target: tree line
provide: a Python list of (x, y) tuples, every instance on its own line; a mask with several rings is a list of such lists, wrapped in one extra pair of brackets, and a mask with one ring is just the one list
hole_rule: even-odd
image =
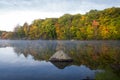
[(108, 39), (116, 40), (120, 39), (120, 8), (118, 7), (111, 7), (113, 8), (109, 8), (102, 10), (91, 10), (85, 14), (84, 15), (80, 14), (70, 15), (72, 14), (65, 14), (59, 18), (54, 18), (38, 19), (34, 20), (30, 25), (26, 22), (21, 26), (22, 25), (18, 25), (14, 28), (13, 32), (0, 31), (0, 38), (3, 39), (28, 39), (33, 40), (37, 39), (52, 40), (57, 40), (55, 39), (62, 40), (95, 40), (93, 39), (102, 40), (110, 40)]

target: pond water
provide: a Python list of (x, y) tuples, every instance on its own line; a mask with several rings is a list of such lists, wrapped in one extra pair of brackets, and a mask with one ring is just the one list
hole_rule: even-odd
[[(0, 80), (92, 80), (99, 79), (97, 80), (104, 79), (117, 79), (119, 80), (120, 78), (120, 41), (59, 41), (51, 40), (47, 41), (37, 40), (0, 40)], [(60, 51), (58, 50), (62, 50), (67, 54), (73, 59), (73, 62), (50, 62), (49, 59), (56, 51)], [(111, 78), (110, 76), (111, 74)]]

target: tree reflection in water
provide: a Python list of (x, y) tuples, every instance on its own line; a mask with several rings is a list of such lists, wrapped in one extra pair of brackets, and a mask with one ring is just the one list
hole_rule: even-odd
[(40, 41), (3, 41), (5, 42), (0, 41), (0, 47), (8, 47), (6, 46), (14, 47), (14, 50), (15, 52), (18, 56), (22, 54), (26, 57), (29, 55), (33, 56), (34, 60), (38, 60), (39, 61), (44, 60), (48, 61), (51, 56), (58, 50), (62, 50), (70, 56), (74, 61), (71, 63), (54, 63), (52, 62), (55, 66), (61, 69), (65, 68), (67, 66), (74, 65), (78, 66), (83, 65), (85, 65), (91, 69), (100, 69), (107, 70), (109, 65), (109, 67), (113, 74), (120, 76), (120, 45), (120, 41), (44, 41), (38, 40)]

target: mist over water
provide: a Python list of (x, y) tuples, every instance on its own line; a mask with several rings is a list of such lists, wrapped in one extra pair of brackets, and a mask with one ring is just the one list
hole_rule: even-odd
[[(0, 80), (27, 80), (25, 79), (34, 80), (72, 80), (95, 79), (97, 74), (106, 71), (107, 66), (111, 68), (111, 65), (114, 66), (114, 64), (115, 64), (119, 63), (120, 51), (120, 41), (72, 41), (46, 40), (0, 40)], [(50, 62), (49, 59), (56, 51), (60, 51), (58, 50), (62, 50), (71, 57), (74, 61), (72, 62)], [(112, 68), (113, 69), (115, 73), (113, 73), (119, 75), (119, 72), (116, 72), (116, 68)]]

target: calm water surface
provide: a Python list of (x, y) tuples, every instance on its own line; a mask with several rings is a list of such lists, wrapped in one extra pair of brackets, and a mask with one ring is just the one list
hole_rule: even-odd
[[(34, 40), (34, 41), (14, 40), (0, 40), (0, 80), (83, 80), (90, 79), (92, 80), (97, 79), (101, 79), (102, 76), (105, 79), (103, 75), (105, 75), (109, 78), (111, 79), (114, 78), (119, 79), (120, 79), (120, 71), (119, 73), (120, 67), (120, 41), (43, 41), (39, 40), (39, 41)], [(49, 62), (49, 58), (58, 50), (62, 50), (67, 54), (72, 57), (74, 61), (72, 62)], [(109, 77), (108, 77), (111, 73), (112, 77), (112, 78)]]

